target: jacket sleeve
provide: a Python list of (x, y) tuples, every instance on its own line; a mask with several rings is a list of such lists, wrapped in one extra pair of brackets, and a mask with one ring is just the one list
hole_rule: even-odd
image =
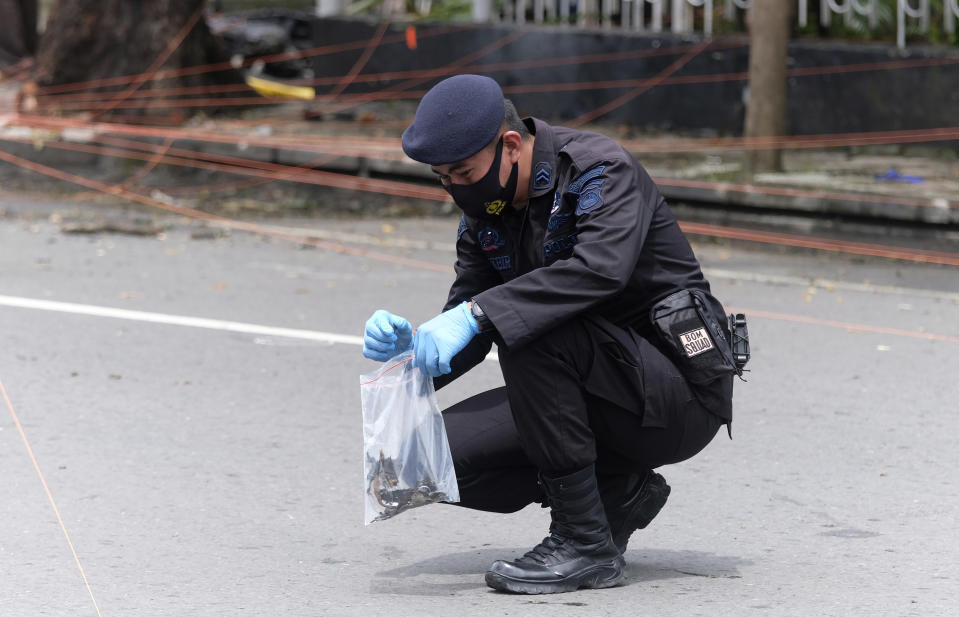
[[(449, 310), (464, 301), (468, 301), (481, 292), (501, 283), (500, 275), (492, 268), (480, 249), (472, 232), (468, 227), (464, 218), (460, 222), (457, 241), (457, 258), (454, 268), (456, 276), (449, 293), (448, 298), (443, 310)], [(493, 340), (489, 334), (480, 333), (472, 339), (470, 343), (451, 360), (451, 373), (434, 378), (434, 388), (439, 389), (451, 382), (484, 360), (491, 349)]]
[(653, 182), (638, 164), (620, 155), (590, 166), (566, 187), (566, 199), (576, 200), (575, 246), (570, 257), (537, 269), (479, 294), (476, 298), (508, 347), (524, 345), (545, 332), (617, 295), (624, 290), (633, 274), (648, 233), (653, 214), (661, 199)]

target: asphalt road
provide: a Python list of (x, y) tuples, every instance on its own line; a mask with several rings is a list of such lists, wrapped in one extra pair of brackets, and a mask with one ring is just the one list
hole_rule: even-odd
[[(375, 368), (356, 343), (368, 314), (383, 307), (419, 323), (433, 316), (444, 301), (452, 272), (312, 248), (244, 233), (212, 234), (181, 218), (156, 218), (167, 230), (159, 236), (62, 233), (63, 221), (117, 212), (102, 204), (30, 201), (0, 195), (0, 379), (10, 401), (0, 403), (0, 610), (3, 617), (312, 615), (405, 617), (415, 615), (900, 616), (954, 615), (959, 597), (959, 387), (959, 272), (954, 268), (693, 239), (718, 298), (748, 314), (754, 354), (747, 383), (737, 384), (733, 441), (720, 435), (704, 452), (687, 463), (660, 469), (674, 489), (666, 508), (648, 529), (633, 536), (628, 553), (629, 583), (616, 589), (534, 597), (504, 595), (487, 589), (482, 576), (493, 559), (517, 556), (542, 539), (548, 513), (535, 507), (507, 517), (436, 504), (364, 527), (359, 375)], [(299, 219), (269, 223), (320, 229), (357, 247), (443, 266), (451, 263), (456, 219), (329, 221)], [(487, 362), (439, 394), (441, 406), (501, 383), (496, 362)], [(149, 313), (110, 315), (104, 307)]]

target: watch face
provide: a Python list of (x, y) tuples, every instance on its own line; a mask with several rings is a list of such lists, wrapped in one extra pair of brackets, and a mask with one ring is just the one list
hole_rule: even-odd
[(481, 328), (485, 328), (489, 321), (481, 307), (475, 302), (472, 302), (471, 308), (471, 312), (474, 318), (480, 326)]

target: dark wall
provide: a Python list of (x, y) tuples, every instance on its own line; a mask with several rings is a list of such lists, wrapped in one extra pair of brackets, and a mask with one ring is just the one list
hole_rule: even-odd
[[(604, 88), (602, 82), (585, 89), (564, 90), (561, 84), (652, 78), (676, 61), (682, 53), (577, 64), (528, 66), (517, 68), (492, 67), (498, 63), (535, 62), (573, 56), (687, 47), (700, 41), (673, 37), (535, 27), (432, 24), (417, 26), (417, 47), (411, 50), (403, 40), (380, 44), (361, 72), (365, 74), (445, 68), (447, 76), (458, 72), (478, 72), (496, 78), (521, 112), (560, 123), (592, 111), (629, 92), (630, 88)], [(791, 134), (806, 134), (928, 128), (959, 125), (959, 52), (927, 48), (911, 48), (903, 56), (892, 46), (794, 41), (790, 46), (790, 69), (935, 58), (945, 58), (949, 64), (893, 70), (852, 72), (828, 75), (792, 76), (789, 80), (789, 120)], [(676, 78), (738, 73), (742, 76), (712, 83), (665, 84), (653, 88), (598, 119), (597, 123), (627, 124), (645, 129), (699, 131), (736, 135), (742, 130), (748, 61), (748, 40), (744, 38), (716, 38), (713, 45), (672, 75)], [(316, 46), (368, 41), (376, 31), (376, 23), (342, 19), (316, 20)], [(389, 98), (415, 101), (442, 76), (409, 80), (395, 79), (350, 85), (346, 94), (392, 90)], [(317, 77), (346, 75), (364, 51), (357, 48), (314, 58)], [(501, 41), (520, 30), (521, 37), (463, 64), (460, 60)], [(404, 39), (405, 23), (388, 27), (384, 38)], [(317, 94), (332, 90), (320, 87)]]

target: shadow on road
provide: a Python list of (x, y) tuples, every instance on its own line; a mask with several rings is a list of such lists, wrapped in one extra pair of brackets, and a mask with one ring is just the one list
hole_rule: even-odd
[[(485, 587), (483, 576), (490, 564), (497, 559), (511, 559), (521, 556), (528, 548), (486, 548), (445, 554), (376, 573), (377, 581), (371, 585), (371, 593), (379, 593), (424, 596), (445, 596)], [(626, 585), (691, 576), (699, 577), (732, 579), (741, 578), (739, 568), (753, 563), (743, 558), (696, 551), (635, 549), (626, 551), (628, 574)]]

